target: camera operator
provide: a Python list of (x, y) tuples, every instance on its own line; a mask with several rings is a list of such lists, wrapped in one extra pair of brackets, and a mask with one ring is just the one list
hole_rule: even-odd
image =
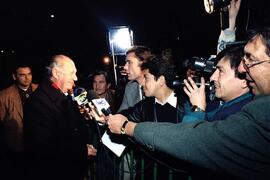
[(240, 111), (243, 106), (252, 100), (252, 95), (249, 91), (249, 88), (246, 80), (242, 78), (237, 68), (241, 61), (243, 54), (243, 45), (235, 45), (224, 50), (219, 53), (217, 57), (217, 63), (215, 71), (209, 79), (214, 82), (215, 96), (220, 99), (219, 104), (217, 107), (212, 108), (212, 103), (208, 104), (206, 103), (204, 79), (202, 77), (202, 84), (199, 88), (190, 77), (188, 80), (184, 80), (185, 85), (184, 90), (189, 97), (190, 102), (192, 106), (191, 111), (193, 112), (190, 112), (184, 116), (183, 121), (189, 122), (204, 119), (210, 121), (220, 120), (224, 120), (228, 116), (237, 112)]

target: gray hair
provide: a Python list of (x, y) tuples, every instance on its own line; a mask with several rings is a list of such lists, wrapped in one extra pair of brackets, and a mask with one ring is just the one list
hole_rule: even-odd
[(57, 59), (61, 58), (61, 59), (66, 57), (68, 56), (62, 55), (55, 55), (53, 56), (52, 56), (49, 62), (48, 66), (45, 67), (47, 71), (47, 73), (49, 76), (50, 78), (52, 75), (52, 69), (56, 67), (62, 67), (63, 65), (63, 63)]

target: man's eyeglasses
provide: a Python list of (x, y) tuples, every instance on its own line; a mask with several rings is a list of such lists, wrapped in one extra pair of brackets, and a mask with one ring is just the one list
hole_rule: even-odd
[(244, 65), (246, 69), (250, 69), (250, 68), (260, 64), (263, 63), (268, 62), (266, 63), (270, 63), (270, 60), (266, 60), (260, 61), (251, 59), (251, 58), (246, 55), (245, 54), (242, 60)]

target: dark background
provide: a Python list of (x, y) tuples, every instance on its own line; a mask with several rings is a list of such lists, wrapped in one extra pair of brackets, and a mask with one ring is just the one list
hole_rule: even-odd
[[(164, 1), (142, 0), (134, 1), (102, 0), (98, 1), (86, 0), (67, 1), (63, 0), (48, 0), (36, 1), (10, 0), (8, 1), (1, 1), (0, 10), (0, 89), (6, 87), (11, 81), (11, 77), (10, 72), (13, 64), (17, 61), (28, 61), (32, 63), (34, 74), (34, 81), (39, 82), (44, 72), (44, 66), (50, 56), (58, 53), (62, 53), (71, 57), (75, 62), (78, 70), (78, 74), (81, 79), (88, 75), (96, 69), (103, 66), (102, 61), (103, 57), (109, 54), (107, 43), (107, 28), (111, 26), (127, 25), (133, 30), (134, 36), (134, 44), (145, 45), (151, 47), (156, 53), (160, 53), (164, 49), (171, 48), (174, 61), (179, 67), (182, 60), (191, 56), (198, 56), (207, 57), (211, 54), (216, 54), (216, 49), (217, 41), (220, 31), (220, 23), (218, 13), (209, 15), (204, 10), (203, 0), (192, 0), (184, 1), (170, 0)], [(270, 0), (242, 0), (241, 11), (240, 9), (237, 25), (237, 38), (242, 39), (246, 28), (269, 25)], [(249, 22), (248, 19), (248, 9), (249, 11)], [(51, 18), (52, 13), (55, 17)]]

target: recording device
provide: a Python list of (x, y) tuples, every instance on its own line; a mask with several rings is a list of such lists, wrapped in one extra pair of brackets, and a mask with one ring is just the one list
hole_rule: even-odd
[(87, 91), (83, 88), (75, 88), (73, 92), (74, 98), (73, 96), (74, 101), (76, 101), (79, 106), (83, 106), (88, 104), (89, 102), (87, 96)]
[(109, 103), (107, 102), (105, 98), (99, 98), (95, 91), (91, 90), (87, 92), (84, 88), (78, 88), (74, 89), (74, 98), (73, 98), (79, 106), (89, 106), (90, 101), (95, 107), (96, 112), (100, 115), (103, 113), (106, 117), (107, 116), (112, 113), (111, 112)]
[[(99, 98), (95, 91), (91, 90), (87, 92), (84, 88), (78, 88), (74, 89), (74, 101), (76, 101), (79, 106), (88, 106), (90, 102), (95, 106), (95, 110), (100, 116), (102, 113), (107, 116), (112, 113), (111, 112), (109, 108), (110, 106), (108, 102), (107, 102), (105, 98)], [(109, 135), (106, 130), (102, 137), (100, 136), (101, 139), (100, 139), (102, 143), (106, 146), (114, 153), (119, 157), (120, 157), (125, 149), (125, 145), (115, 142), (112, 141), (110, 135)], [(100, 135), (100, 131), (98, 126), (97, 124), (98, 132)], [(99, 123), (98, 123), (98, 124), (102, 125)]]
[(230, 4), (231, 0), (204, 0), (204, 6), (207, 13), (211, 14), (216, 11), (221, 11)]
[(102, 112), (105, 116), (109, 116), (107, 115), (111, 114), (111, 110), (109, 109), (110, 105), (108, 103), (105, 98), (100, 98), (98, 99), (92, 99), (92, 102), (96, 109), (96, 110), (99, 115), (102, 115)]
[(184, 60), (183, 64), (183, 68), (187, 69), (191, 69), (201, 73), (211, 73), (216, 69), (215, 64), (215, 56), (213, 55), (208, 58), (208, 59), (200, 57), (192, 57), (188, 59)]
[[(184, 86), (185, 86), (184, 82), (182, 82), (184, 81), (178, 78), (177, 78), (175, 79), (174, 79), (173, 83), (172, 81), (174, 89), (178, 89), (183, 87)], [(214, 94), (214, 83), (212, 82), (205, 82), (205, 89), (208, 93), (213, 94)], [(200, 78), (202, 77), (194, 77), (192, 78), (195, 83), (197, 86), (201, 86), (202, 82), (201, 84), (201, 80)]]
[[(189, 69), (195, 71), (195, 76), (194, 74), (193, 80), (197, 86), (200, 86), (201, 84), (201, 77), (204, 77), (206, 80), (213, 73), (216, 68), (215, 65), (215, 56), (211, 55), (208, 59), (200, 57), (192, 57), (185, 60), (184, 61), (182, 64), (183, 68), (187, 71)], [(180, 78), (176, 77), (174, 81), (172, 83), (173, 86), (176, 90), (176, 88), (184, 86), (184, 82)], [(205, 85), (209, 91), (210, 90), (214, 87), (213, 86), (211, 82), (205, 82)]]
[[(184, 86), (185, 85), (183, 81), (184, 80), (176, 79), (173, 81), (173, 87), (178, 88), (176, 87)], [(197, 86), (200, 86), (202, 83), (200, 81), (196, 80), (198, 78), (193, 78), (194, 81)], [(205, 82), (205, 86), (211, 86), (210, 82)]]

